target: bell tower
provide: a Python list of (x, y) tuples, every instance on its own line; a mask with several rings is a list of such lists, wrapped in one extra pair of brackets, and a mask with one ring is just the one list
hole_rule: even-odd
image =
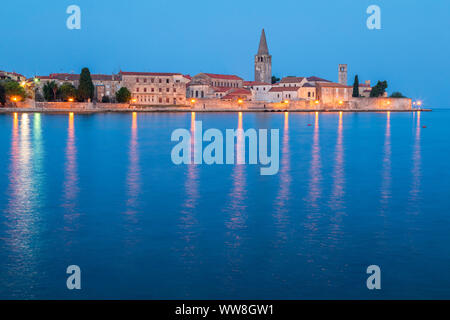
[(349, 84), (348, 83), (347, 75), (348, 71), (348, 65), (346, 64), (339, 64), (339, 83), (345, 85)]
[(255, 56), (255, 81), (269, 83), (270, 85), (272, 78), (272, 57), (269, 53), (264, 29), (263, 28), (261, 35), (258, 52)]

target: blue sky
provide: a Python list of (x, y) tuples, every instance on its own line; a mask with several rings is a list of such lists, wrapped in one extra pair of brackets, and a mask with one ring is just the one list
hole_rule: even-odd
[[(337, 81), (337, 67), (339, 63), (349, 63), (349, 83), (357, 72), (361, 80), (388, 80), (389, 92), (400, 91), (433, 107), (450, 107), (448, 95), (450, 70), (450, 0), (421, 1), (411, 0), (346, 0), (308, 1), (298, 0), (268, 1), (160, 0), (130, 0), (126, 1), (104, 0), (26, 0), (21, 2), (6, 1), (0, 5), (0, 26), (3, 32), (0, 48), (0, 69), (19, 72), (27, 76), (47, 74), (53, 72), (79, 72), (85, 65), (95, 73), (110, 73), (122, 71), (180, 72), (193, 75), (202, 72), (236, 74), (248, 80), (253, 80), (253, 57), (257, 50), (261, 29), (265, 27), (270, 52), (273, 56), (273, 73), (279, 77), (289, 75), (306, 76), (315, 75)], [(82, 30), (68, 30), (66, 26), (66, 8), (73, 3), (81, 7), (82, 14)], [(382, 30), (368, 30), (366, 8), (372, 4), (380, 5), (382, 16)]]

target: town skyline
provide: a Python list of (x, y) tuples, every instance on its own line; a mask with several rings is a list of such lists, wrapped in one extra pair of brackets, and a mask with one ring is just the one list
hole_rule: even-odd
[[(444, 62), (450, 51), (446, 35), (439, 41), (432, 40), (428, 35), (436, 30), (448, 29), (449, 23), (446, 19), (415, 19), (412, 23), (410, 18), (444, 12), (450, 5), (443, 1), (436, 1), (430, 6), (414, 3), (402, 4), (379, 1), (383, 22), (381, 30), (368, 30), (365, 25), (368, 0), (346, 6), (329, 2), (325, 5), (287, 1), (281, 8), (269, 2), (262, 1), (258, 4), (244, 3), (231, 11), (236, 17), (232, 26), (227, 24), (222, 11), (216, 12), (217, 6), (203, 2), (190, 5), (175, 1), (175, 10), (167, 4), (153, 4), (137, 1), (140, 9), (130, 8), (126, 16), (120, 17), (120, 6), (114, 3), (109, 6), (103, 1), (92, 3), (83, 0), (76, 3), (82, 8), (82, 30), (69, 30), (65, 27), (67, 0), (59, 6), (47, 6), (45, 13), (38, 9), (48, 1), (28, 4), (29, 10), (22, 12), (11, 4), (5, 4), (0, 15), (2, 22), (15, 29), (15, 37), (7, 33), (5, 41), (9, 47), (0, 53), (0, 69), (17, 72), (28, 76), (64, 72), (78, 72), (87, 65), (93, 74), (115, 74), (121, 70), (151, 72), (177, 72), (193, 75), (203, 72), (222, 74), (235, 74), (245, 79), (253, 79), (252, 61), (256, 52), (259, 33), (263, 27), (266, 31), (271, 52), (274, 57), (272, 73), (278, 77), (314, 75), (337, 81), (335, 68), (340, 63), (349, 63), (349, 84), (356, 73), (361, 79), (380, 80), (389, 79), (389, 92), (394, 87), (413, 99), (419, 99), (434, 107), (448, 107), (444, 74), (450, 72)], [(160, 16), (169, 10), (173, 20), (168, 25)], [(49, 29), (53, 32), (51, 37), (42, 37)], [(152, 20), (145, 19), (148, 12), (152, 12)], [(17, 21), (12, 18), (19, 15), (21, 19)], [(300, 29), (296, 21), (303, 21)], [(110, 23), (121, 18), (120, 23)], [(209, 28), (201, 27), (205, 22)]]

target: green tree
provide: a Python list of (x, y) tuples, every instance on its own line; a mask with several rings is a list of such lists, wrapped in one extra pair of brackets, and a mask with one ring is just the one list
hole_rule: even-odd
[(353, 87), (353, 92), (352, 97), (357, 97), (361, 96), (359, 94), (359, 79), (358, 75), (355, 75), (355, 77)]
[(378, 82), (372, 89), (370, 95), (370, 97), (378, 97), (383, 96), (388, 86), (387, 81), (378, 81)]
[(49, 81), (51, 82), (46, 82), (43, 87), (43, 89), (44, 99), (47, 101), (56, 101), (57, 97), (58, 90), (58, 86), (56, 82), (54, 81)]
[(272, 76), (271, 81), (272, 84), (274, 84), (280, 81), (281, 79), (275, 76)]
[(118, 103), (126, 103), (130, 101), (131, 97), (131, 92), (125, 87), (121, 87), (116, 93), (116, 99)]
[(78, 88), (77, 93), (77, 99), (80, 101), (85, 101), (89, 99), (92, 101), (92, 100), (94, 96), (94, 84), (93, 84), (89, 69), (87, 68), (83, 68), (80, 75), (80, 79)]
[(6, 97), (10, 97), (15, 96), (19, 97), (22, 99), (26, 99), (28, 96), (25, 89), (21, 86), (18, 82), (10, 80), (6, 80), (2, 85), (4, 88)]
[(5, 89), (1, 83), (0, 85), (0, 103), (3, 107), (5, 105), (6, 101), (6, 93)]
[(390, 97), (393, 98), (406, 98), (406, 96), (405, 96), (400, 92), (393, 92)]
[(58, 91), (58, 94), (62, 101), (68, 101), (69, 98), (75, 98), (77, 95), (77, 91), (75, 87), (70, 83), (68, 82), (66, 82), (62, 84)]

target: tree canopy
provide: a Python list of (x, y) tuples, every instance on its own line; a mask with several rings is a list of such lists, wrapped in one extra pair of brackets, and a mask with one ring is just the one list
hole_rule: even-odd
[(271, 80), (272, 84), (274, 84), (280, 81), (280, 78), (276, 77), (277, 76), (272, 76)]
[(393, 98), (406, 98), (406, 96), (405, 96), (400, 92), (393, 92), (390, 97)]
[(43, 87), (43, 91), (44, 99), (47, 101), (56, 101), (57, 97), (58, 90), (58, 86), (56, 82), (54, 81), (49, 81), (51, 82), (46, 82)]
[(378, 82), (372, 89), (371, 94), (370, 92), (370, 97), (378, 97), (383, 96), (388, 86), (387, 81), (378, 81)]
[(121, 87), (116, 93), (116, 99), (118, 103), (126, 103), (130, 101), (131, 97), (131, 92), (125, 87)]
[(6, 101), (6, 93), (5, 89), (1, 83), (0, 84), (0, 103), (3, 107), (5, 105)]
[(352, 97), (357, 97), (361, 96), (359, 94), (359, 79), (358, 75), (355, 75), (355, 77), (353, 87), (353, 92)]
[(95, 88), (93, 83), (92, 80), (90, 72), (88, 68), (83, 68), (80, 75), (80, 79), (78, 88), (77, 93), (77, 99), (80, 101), (85, 101), (89, 99), (92, 101), (92, 100), (94, 96), (94, 92)]
[(4, 88), (5, 92), (5, 101), (7, 97), (11, 97), (16, 96), (20, 98), (21, 99), (26, 99), (28, 96), (25, 89), (21, 86), (18, 82), (10, 80), (6, 80), (1, 84)]
[(77, 89), (71, 84), (72, 83), (66, 82), (62, 84), (58, 91), (58, 95), (62, 101), (67, 101), (71, 98), (73, 98), (74, 99), (77, 95)]

